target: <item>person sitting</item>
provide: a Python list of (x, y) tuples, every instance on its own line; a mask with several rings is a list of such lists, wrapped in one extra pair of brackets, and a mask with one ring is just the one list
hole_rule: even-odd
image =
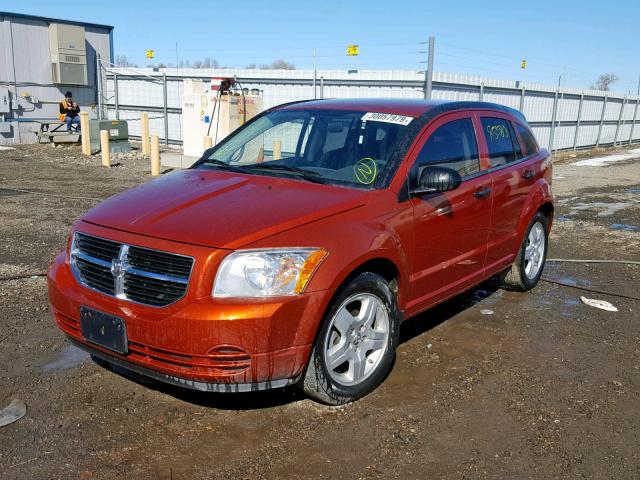
[(80, 120), (79, 113), (80, 109), (78, 104), (73, 101), (71, 92), (67, 91), (64, 99), (60, 102), (59, 107), (61, 118), (64, 114), (64, 121), (67, 126), (67, 131), (71, 132), (73, 127), (75, 126), (75, 131), (80, 131)]

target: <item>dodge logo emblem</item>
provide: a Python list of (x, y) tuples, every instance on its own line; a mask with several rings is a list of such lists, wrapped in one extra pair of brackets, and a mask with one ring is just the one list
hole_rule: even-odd
[(116, 277), (120, 277), (124, 275), (124, 263), (122, 260), (118, 259), (113, 259), (112, 262), (110, 270), (113, 276)]

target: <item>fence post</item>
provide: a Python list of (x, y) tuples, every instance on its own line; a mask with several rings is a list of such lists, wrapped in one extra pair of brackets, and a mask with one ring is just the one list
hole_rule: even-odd
[(211, 148), (213, 145), (213, 139), (209, 136), (205, 136), (204, 139), (204, 148), (205, 150)]
[(550, 152), (553, 152), (554, 137), (556, 120), (558, 105), (559, 93), (559, 89), (555, 91), (554, 100), (552, 115), (551, 127), (550, 131), (548, 148)]
[(481, 82), (480, 84), (479, 97), (479, 101), (481, 102), (483, 101), (484, 93), (484, 82)]
[(428, 61), (427, 68), (425, 71), (424, 98), (427, 99), (431, 99), (432, 97), (433, 74), (434, 70), (434, 59), (435, 37), (431, 36), (430, 35), (428, 45)]
[(580, 126), (582, 109), (583, 105), (584, 97), (584, 93), (581, 93), (577, 116), (577, 121), (575, 130), (574, 135), (573, 150), (575, 151), (577, 148), (578, 135)]
[(144, 112), (141, 115), (141, 138), (143, 155), (150, 155), (149, 132), (149, 117), (148, 113)]
[(614, 138), (613, 146), (615, 147), (616, 146), (619, 132), (624, 110), (626, 106), (626, 96), (624, 96), (621, 106), (618, 120), (615, 133)]
[(159, 139), (158, 135), (152, 135), (151, 138), (151, 170), (152, 176), (156, 176), (160, 175), (160, 162), (159, 143)]
[(319, 94), (320, 99), (324, 99), (324, 77), (322, 76), (320, 76), (320, 96)]
[(317, 97), (317, 69), (314, 68), (313, 77), (313, 99), (316, 99)]
[(630, 131), (629, 140), (629, 144), (631, 144), (633, 140), (633, 135), (635, 127), (636, 119), (637, 119), (638, 105), (640, 102), (640, 98), (637, 98), (636, 101), (635, 105), (633, 118)]
[(109, 130), (100, 130), (100, 142), (101, 148), (102, 166), (110, 168), (110, 158), (109, 135)]
[(118, 79), (118, 75), (115, 71), (114, 74), (114, 96), (115, 112), (115, 116), (116, 120), (119, 120), (119, 96)]
[(606, 108), (608, 100), (608, 93), (604, 98), (599, 127), (597, 137), (596, 144), (596, 148), (598, 148), (600, 143), (601, 135), (602, 130), (604, 121)]
[(274, 140), (273, 144), (273, 148), (272, 159), (275, 160), (280, 160), (282, 157), (282, 144), (281, 140)]
[(521, 89), (521, 93), (519, 109), (519, 110), (522, 114), (524, 109), (525, 93), (525, 88), (524, 83)]
[(169, 146), (168, 117), (168, 105), (167, 84), (166, 73), (163, 73), (163, 89), (164, 123), (164, 138), (165, 146)]
[(100, 121), (103, 117), (103, 92), (101, 64), (100, 54), (96, 52), (96, 81), (98, 112), (98, 118)]
[(80, 111), (80, 124), (81, 136), (82, 154), (87, 155), (91, 155), (90, 138), (89, 114), (85, 111)]

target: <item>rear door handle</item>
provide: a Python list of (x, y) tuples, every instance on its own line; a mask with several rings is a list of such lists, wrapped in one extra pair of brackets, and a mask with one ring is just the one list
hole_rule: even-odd
[(533, 171), (531, 170), (525, 170), (522, 175), (522, 178), (526, 180), (531, 180), (535, 175)]
[(488, 197), (491, 193), (491, 188), (487, 187), (474, 191), (473, 196), (479, 199), (483, 199)]

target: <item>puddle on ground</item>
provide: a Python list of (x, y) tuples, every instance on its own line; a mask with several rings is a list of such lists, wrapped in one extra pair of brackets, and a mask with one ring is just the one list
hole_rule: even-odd
[(0, 196), (11, 196), (24, 195), (27, 193), (16, 190), (8, 188), (0, 188)]
[(579, 299), (575, 298), (566, 298), (563, 300), (563, 304), (566, 306), (570, 307), (582, 305)]
[(571, 213), (576, 213), (577, 211), (590, 210), (598, 210), (597, 216), (601, 217), (605, 216), (609, 216), (614, 214), (619, 211), (634, 205), (630, 202), (615, 202), (611, 203), (603, 202), (594, 202), (592, 203), (577, 203), (569, 206)]
[(638, 187), (634, 187), (632, 188), (628, 189), (624, 192), (626, 193), (633, 194), (640, 194), (640, 188)]
[(640, 231), (640, 226), (630, 225), (626, 224), (614, 223), (609, 225), (610, 228), (614, 230), (620, 230), (625, 231), (636, 232)]
[(91, 356), (86, 352), (74, 346), (70, 345), (61, 352), (56, 359), (42, 366), (42, 370), (46, 372), (51, 372), (65, 370), (76, 366), (88, 359)]
[(589, 286), (593, 284), (590, 281), (585, 279), (580, 279), (573, 277), (569, 276), (555, 275), (552, 274), (547, 276), (549, 279), (560, 282), (578, 286)]

